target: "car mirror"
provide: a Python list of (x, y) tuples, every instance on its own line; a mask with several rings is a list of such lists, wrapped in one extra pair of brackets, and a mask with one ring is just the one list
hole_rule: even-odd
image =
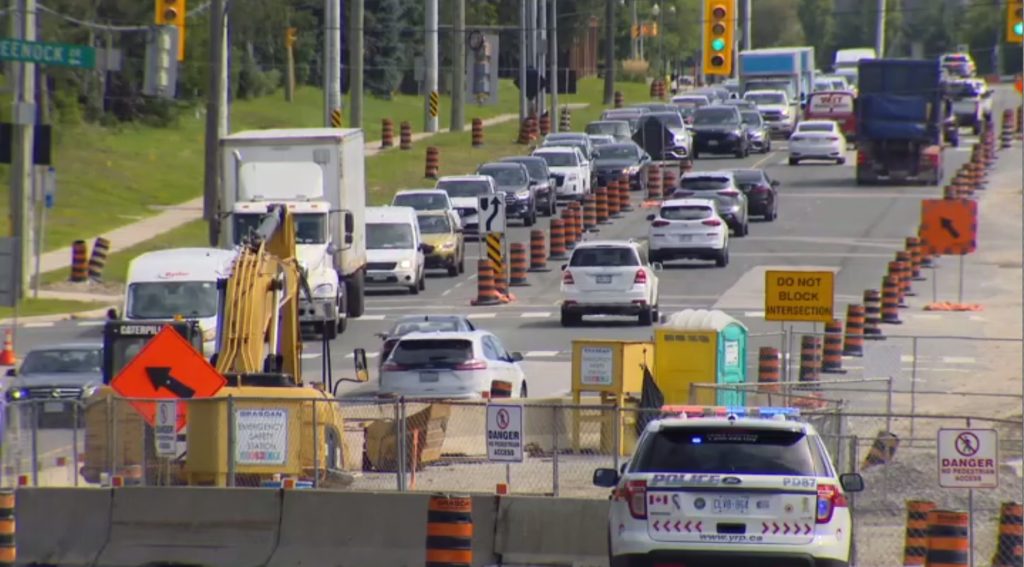
[(782, 184), (777, 180), (772, 180), (770, 183), (772, 187), (778, 187)]
[(594, 471), (592, 481), (595, 486), (607, 488), (611, 488), (617, 485), (619, 478), (619, 474), (615, 469), (609, 468), (599, 468)]
[(362, 348), (356, 348), (353, 352), (353, 356), (356, 381), (366, 383), (369, 379), (366, 350)]
[(519, 352), (513, 352), (511, 353), (510, 354), (510, 360), (513, 362), (518, 362), (523, 360), (524, 358), (523, 354)]
[(840, 474), (840, 483), (844, 491), (853, 493), (854, 492), (859, 492), (864, 490), (864, 484), (863, 477), (857, 473)]
[(111, 308), (107, 310), (106, 316), (108, 320), (114, 320), (118, 319), (118, 313), (116, 309), (115, 308)]
[(654, 214), (648, 214), (646, 218), (647, 221), (654, 221), (656, 217), (656, 215)]
[(560, 270), (564, 271), (567, 267), (567, 264), (562, 264), (560, 268)]
[(15, 377), (16, 375), (16, 369), (12, 368), (11, 368), (6, 371), (5, 376), (10, 377)]
[(329, 242), (326, 248), (326, 253), (331, 256), (335, 255), (338, 251), (337, 247), (335, 246), (333, 242)]
[(652, 269), (655, 271), (662, 271), (663, 269), (663, 264), (659, 262), (654, 262), (652, 265)]
[(628, 459), (620, 465), (619, 469), (619, 473), (620, 475), (625, 473), (629, 463)]

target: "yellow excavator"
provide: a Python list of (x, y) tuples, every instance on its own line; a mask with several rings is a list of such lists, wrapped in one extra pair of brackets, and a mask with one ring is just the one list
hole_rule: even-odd
[[(239, 245), (230, 275), (218, 283), (220, 296), (216, 354), (210, 360), (227, 382), (211, 399), (189, 402), (183, 454), (169, 460), (156, 458), (153, 428), (107, 385), (85, 401), (86, 440), (84, 478), (94, 483), (102, 470), (135, 482), (220, 486), (260, 486), (282, 477), (314, 482), (321, 487), (344, 487), (353, 479), (347, 472), (362, 467), (362, 431), (346, 440), (343, 417), (335, 398), (328, 368), (323, 385), (307, 386), (302, 382), (301, 355), (302, 346), (298, 316), (299, 293), (310, 293), (295, 255), (294, 220), (284, 205), (272, 205), (261, 222)], [(364, 351), (356, 350), (356, 381), (368, 380)]]

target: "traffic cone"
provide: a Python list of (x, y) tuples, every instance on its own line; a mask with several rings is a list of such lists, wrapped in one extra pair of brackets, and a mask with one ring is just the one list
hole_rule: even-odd
[(4, 338), (3, 349), (0, 353), (0, 366), (12, 366), (16, 364), (16, 357), (14, 351), (12, 336), (12, 329), (6, 329)]

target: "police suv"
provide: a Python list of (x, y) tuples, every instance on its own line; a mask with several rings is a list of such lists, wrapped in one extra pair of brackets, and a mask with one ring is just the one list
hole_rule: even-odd
[(863, 490), (863, 480), (858, 473), (838, 475), (822, 441), (812, 425), (800, 421), (797, 408), (676, 407), (662, 408), (671, 415), (648, 423), (632, 457), (621, 469), (596, 469), (593, 481), (596, 486), (613, 488), (609, 517), (609, 557), (611, 567), (720, 567), (844, 567), (850, 565), (852, 521), (845, 493)]

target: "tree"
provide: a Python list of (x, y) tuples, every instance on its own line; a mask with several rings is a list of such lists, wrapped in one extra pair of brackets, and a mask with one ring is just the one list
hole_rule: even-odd
[(375, 96), (387, 99), (397, 90), (401, 80), (405, 62), (406, 50), (401, 38), (402, 14), (403, 2), (399, 0), (367, 0), (365, 5), (364, 20), (364, 30), (366, 62), (364, 76), (365, 89)]
[(832, 62), (826, 50), (831, 40), (832, 24), (832, 14), (834, 7), (834, 0), (799, 0), (798, 15), (806, 41), (815, 48), (817, 62), (819, 66), (825, 66)]
[(757, 48), (761, 48), (781, 46), (798, 46), (805, 44), (804, 35), (799, 26), (793, 26), (794, 22), (798, 21), (797, 6), (792, 0), (759, 0), (752, 3), (752, 43)]

